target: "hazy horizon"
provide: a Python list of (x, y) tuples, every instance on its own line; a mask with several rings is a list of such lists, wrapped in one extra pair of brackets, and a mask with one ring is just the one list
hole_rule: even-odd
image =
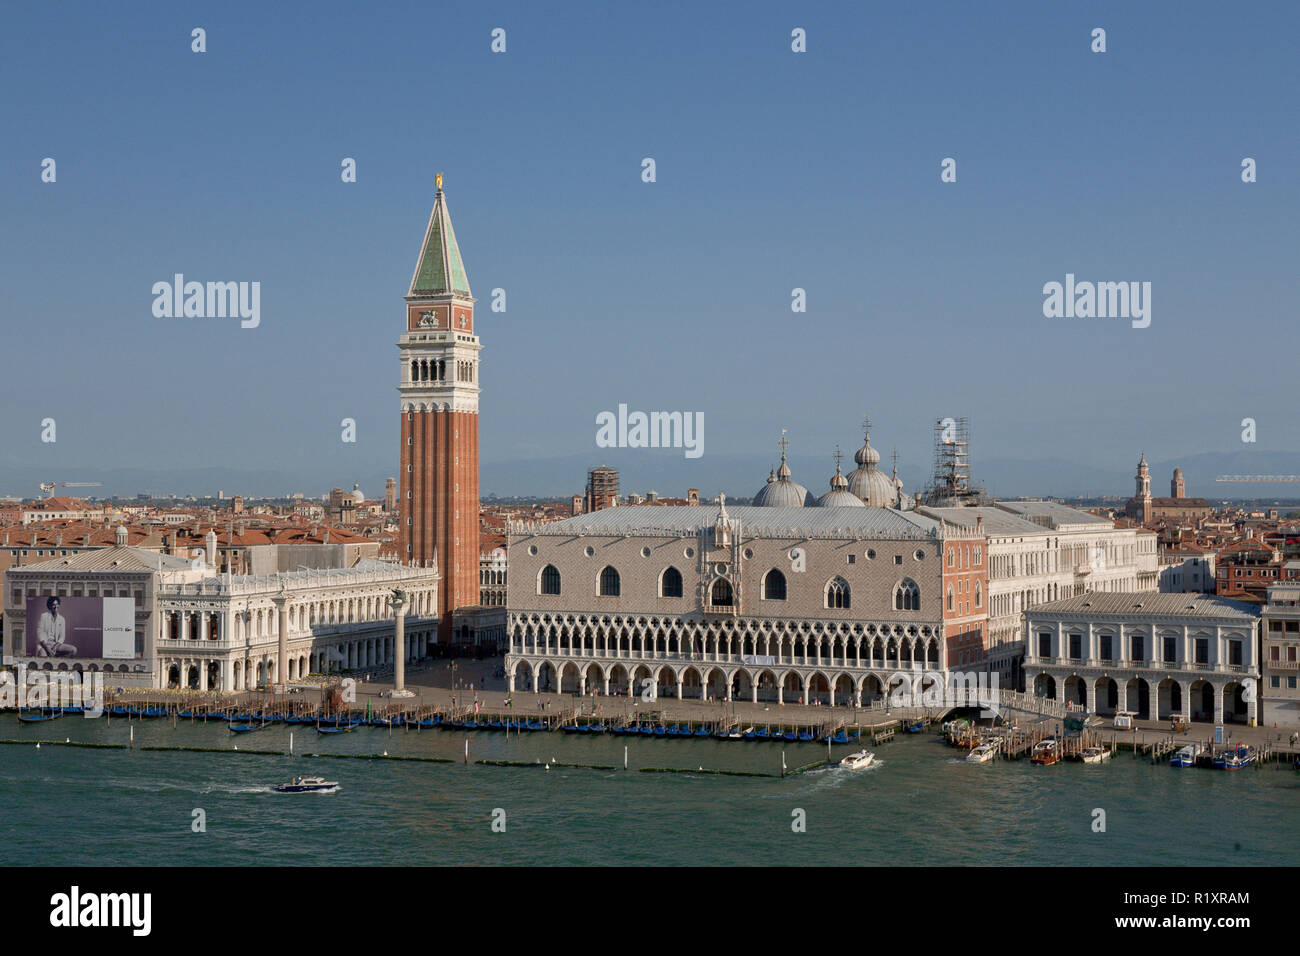
[[(1300, 198), (1295, 4), (1264, 3), (1224, 15), (1220, 5), (1060, 7), (1010, 2), (1001, 17), (956, 1), (915, 8), (797, 8), (769, 1), (736, 11), (670, 2), (647, 11), (590, 4), (579, 13), (508, 2), (489, 11), (399, 3), (373, 9), (323, 2), (302, 18), (258, 6), (93, 8), (15, 7), (1, 41), (11, 75), (37, 78), (6, 111), (9, 148), (3, 152), (6, 285), (5, 413), (0, 419), (0, 494), (36, 494), (36, 481), (123, 480), (128, 489), (270, 493), (359, 483), (373, 496), (398, 469), (398, 348), (406, 291), (440, 173), (477, 306), (482, 351), (480, 425), (483, 493), (580, 493), (588, 467), (619, 456), (628, 490), (754, 494), (777, 461), (776, 441), (787, 428), (795, 477), (818, 495), (827, 488), (837, 446), (849, 472), (866, 411), (883, 468), (894, 448), (909, 492), (929, 478), (933, 421), (949, 415), (972, 419), (974, 475), (997, 494), (1129, 494), (1138, 454), (1152, 462), (1153, 494), (1166, 494), (1169, 463), (1183, 465), (1191, 495), (1216, 498), (1217, 474), (1300, 474), (1300, 422), (1280, 408), (1296, 351), (1294, 211)], [(704, 452), (599, 448), (596, 415), (619, 407), (703, 414)], [(195, 281), (260, 282), (260, 321), (154, 317), (152, 286), (179, 273)], [(1045, 318), (1045, 283), (1150, 282), (1149, 320)], [(791, 52), (791, 29), (806, 29), (807, 53)], [(507, 30), (507, 53), (491, 52), (491, 30)], [(206, 29), (206, 53), (191, 52), (192, 28)], [(1107, 52), (1091, 52), (1095, 27), (1107, 30)], [(940, 182), (944, 159), (956, 159), (956, 182)], [(57, 181), (41, 182), (44, 158), (57, 161)], [(343, 419), (356, 422), (356, 443), (340, 441)], [(1257, 162), (1258, 181), (1242, 182), (1243, 159)], [(356, 182), (342, 182), (341, 162), (356, 160)], [(656, 160), (656, 182), (641, 181), (645, 157)], [(507, 311), (492, 311), (493, 289), (506, 290)], [(1244, 419), (1257, 423), (1256, 442), (1242, 442)], [(45, 420), (57, 422), (57, 441), (42, 442)], [(804, 290), (806, 312), (791, 311), (794, 289)]]

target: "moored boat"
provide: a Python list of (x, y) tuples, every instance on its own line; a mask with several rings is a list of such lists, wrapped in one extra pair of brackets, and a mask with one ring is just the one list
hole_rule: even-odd
[(1194, 767), (1198, 758), (1203, 750), (1197, 745), (1193, 744), (1189, 744), (1176, 751), (1171, 757), (1169, 762), (1172, 767), (1181, 768)]
[(51, 712), (39, 710), (28, 709), (19, 711), (18, 716), (18, 720), (22, 723), (31, 723), (46, 722), (56, 719), (63, 715), (61, 711), (57, 711)]
[(1082, 762), (1089, 764), (1098, 764), (1110, 758), (1112, 752), (1108, 749), (1096, 746), (1085, 748), (1080, 755)]
[(245, 733), (257, 731), (262, 729), (267, 725), (263, 723), (255, 723), (251, 721), (246, 721), (242, 722), (232, 722), (228, 724), (228, 730), (232, 733)]
[(1227, 770), (1237, 770), (1252, 765), (1255, 761), (1257, 755), (1253, 748), (1245, 744), (1238, 744), (1235, 750), (1221, 754), (1215, 758), (1214, 763), (1217, 768)]
[(323, 724), (316, 727), (318, 734), (330, 735), (334, 734), (349, 733), (362, 723), (358, 722), (344, 724), (340, 723), (330, 724)]
[(1031, 754), (1031, 764), (1049, 766), (1059, 762), (1060, 758), (1059, 748), (1055, 739), (1050, 738), (1035, 745)]
[(984, 763), (993, 760), (997, 753), (997, 749), (996, 745), (989, 743), (984, 743), (972, 749), (966, 757), (966, 761), (976, 763)]

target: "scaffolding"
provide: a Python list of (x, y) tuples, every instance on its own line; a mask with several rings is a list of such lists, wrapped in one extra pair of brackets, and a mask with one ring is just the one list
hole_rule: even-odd
[(619, 471), (606, 466), (589, 469), (585, 498), (586, 512), (591, 513), (603, 509), (617, 506), (619, 493)]
[(933, 506), (974, 506), (987, 503), (988, 498), (981, 487), (972, 481), (969, 461), (970, 427), (968, 417), (937, 419), (934, 428), (934, 452), (931, 481), (923, 494), (924, 503)]

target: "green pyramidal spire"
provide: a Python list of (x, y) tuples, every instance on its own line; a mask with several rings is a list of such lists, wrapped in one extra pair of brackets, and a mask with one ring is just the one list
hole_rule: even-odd
[(438, 189), (423, 244), (408, 294), (412, 297), (451, 294), (472, 297), (468, 281), (441, 186), (442, 175), (437, 176)]

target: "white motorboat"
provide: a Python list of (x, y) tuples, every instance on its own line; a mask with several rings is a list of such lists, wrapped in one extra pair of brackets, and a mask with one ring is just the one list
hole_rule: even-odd
[(1195, 744), (1190, 744), (1183, 747), (1173, 754), (1170, 760), (1170, 765), (1177, 768), (1195, 767), (1197, 759), (1203, 752), (1203, 748)]
[(290, 782), (273, 787), (274, 791), (282, 793), (323, 792), (333, 792), (337, 790), (339, 785), (337, 781), (327, 781), (319, 777), (295, 776)]
[(1101, 763), (1106, 760), (1111, 756), (1112, 751), (1101, 747), (1088, 747), (1083, 750), (1080, 755), (1083, 762), (1087, 764), (1096, 764)]
[(965, 759), (967, 762), (980, 763), (989, 762), (995, 758), (997, 751), (997, 745), (990, 743), (984, 743), (972, 749)]
[(843, 758), (840, 762), (841, 767), (852, 770), (863, 769), (872, 765), (874, 761), (874, 753), (865, 750), (861, 750)]

